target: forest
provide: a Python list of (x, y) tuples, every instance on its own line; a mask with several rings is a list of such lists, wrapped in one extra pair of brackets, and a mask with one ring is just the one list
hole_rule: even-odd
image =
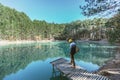
[(47, 39), (62, 40), (66, 40), (66, 38), (70, 38), (71, 37), (77, 40), (99, 40), (106, 39), (111, 42), (116, 42), (120, 43), (120, 12), (119, 12), (115, 15), (113, 17), (107, 18), (101, 18), (87, 19), (82, 21), (80, 20), (74, 21), (70, 23), (59, 24), (55, 23), (49, 23), (45, 21), (35, 20), (32, 21), (24, 12), (20, 12), (14, 9), (8, 7), (1, 4), (0, 5), (0, 40), (8, 40), (12, 41), (21, 40), (37, 40), (35, 41)]

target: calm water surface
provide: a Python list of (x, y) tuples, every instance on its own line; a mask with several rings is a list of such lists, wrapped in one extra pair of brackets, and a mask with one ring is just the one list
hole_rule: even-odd
[[(53, 74), (52, 64), (51, 66), (50, 62), (58, 58), (62, 57), (67, 59), (70, 60), (69, 57), (69, 45), (67, 42), (63, 41), (57, 41), (55, 42), (37, 43), (26, 44), (12, 45), (4, 46), (0, 46), (0, 80), (59, 80), (59, 76), (53, 77), (54, 73)], [(76, 64), (82, 67), (88, 71), (90, 72), (98, 70), (101, 66), (105, 64), (105, 60), (106, 61), (114, 57), (114, 52), (115, 54), (116, 50), (115, 48), (118, 46), (106, 44), (93, 43), (83, 42), (85, 43), (77, 42), (77, 44), (79, 47), (80, 48), (80, 52), (75, 55)], [(67, 80), (66, 78), (65, 80)]]

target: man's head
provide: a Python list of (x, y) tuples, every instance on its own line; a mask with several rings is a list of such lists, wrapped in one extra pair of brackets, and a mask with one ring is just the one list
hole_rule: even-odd
[(73, 39), (70, 38), (68, 41), (69, 43), (73, 42)]

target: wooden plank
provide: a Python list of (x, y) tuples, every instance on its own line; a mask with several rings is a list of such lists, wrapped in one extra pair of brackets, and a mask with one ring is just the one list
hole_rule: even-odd
[(85, 79), (85, 80), (91, 76), (89, 76), (85, 75), (88, 74), (85, 70), (85, 72), (80, 72), (82, 71), (78, 72), (80, 71), (76, 72), (70, 77), (72, 80), (76, 80), (77, 76), (79, 79)]
[(109, 80), (107, 77), (100, 75), (88, 72), (79, 66), (75, 67), (77, 68), (72, 68), (72, 64), (71, 66), (68, 62), (69, 61), (63, 58), (60, 58), (51, 62), (50, 63), (55, 66), (58, 70), (71, 80)]
[(96, 80), (97, 77), (98, 79), (98, 75), (96, 74), (92, 74), (92, 77), (91, 75), (90, 80)]
[(63, 73), (66, 75), (67, 75), (73, 71), (75, 69), (71, 68), (71, 65), (63, 64), (58, 65), (56, 66), (57, 68), (58, 69)]
[(67, 62), (67, 60), (63, 58), (60, 58), (51, 62), (50, 63), (54, 65), (61, 64)]

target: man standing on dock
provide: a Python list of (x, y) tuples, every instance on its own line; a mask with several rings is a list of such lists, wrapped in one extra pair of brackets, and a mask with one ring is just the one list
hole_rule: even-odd
[(76, 44), (73, 39), (70, 38), (68, 41), (70, 44), (70, 57), (71, 59), (70, 64), (74, 65), (71, 67), (75, 68), (75, 64), (74, 55), (76, 52)]

